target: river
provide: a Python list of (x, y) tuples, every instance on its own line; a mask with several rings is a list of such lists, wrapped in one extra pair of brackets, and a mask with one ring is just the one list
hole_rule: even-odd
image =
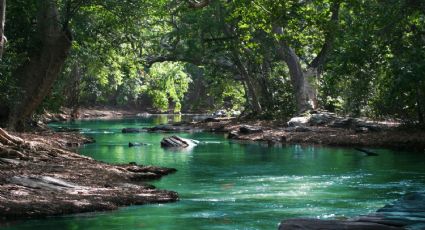
[[(162, 138), (171, 134), (155, 133), (122, 134), (121, 129), (125, 127), (150, 127), (154, 125), (171, 121), (179, 121), (182, 117), (160, 116), (154, 116), (146, 118), (131, 118), (112, 120), (93, 120), (51, 124), (53, 128), (60, 126), (74, 128), (82, 128), (81, 132), (94, 138), (96, 143), (83, 146), (77, 152), (110, 163), (122, 163), (135, 162), (139, 164), (172, 167), (178, 169), (177, 173), (152, 182), (158, 188), (177, 191), (182, 199), (175, 203), (125, 207), (116, 211), (91, 213), (24, 221), (6, 229), (121, 229), (129, 230), (140, 229), (277, 229), (278, 224), (283, 218), (302, 217), (341, 219), (371, 212), (396, 199), (406, 192), (413, 191), (423, 191), (425, 187), (425, 154), (393, 151), (382, 149), (373, 149), (380, 155), (376, 157), (367, 157), (362, 153), (350, 148), (321, 147), (296, 145), (276, 147), (270, 147), (256, 143), (240, 143), (227, 140), (224, 135), (208, 133), (179, 133), (180, 136), (198, 140), (202, 142), (193, 149), (184, 151), (174, 151), (162, 149), (159, 143)], [(128, 148), (128, 142), (141, 142), (148, 145), (138, 147)]]

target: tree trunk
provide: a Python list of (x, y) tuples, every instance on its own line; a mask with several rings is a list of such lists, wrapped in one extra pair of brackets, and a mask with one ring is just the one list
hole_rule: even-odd
[(232, 50), (234, 58), (235, 58), (235, 63), (242, 77), (244, 82), (246, 83), (246, 87), (248, 91), (246, 92), (249, 96), (250, 100), (249, 101), (254, 113), (257, 114), (261, 114), (262, 112), (262, 107), (253, 83), (248, 71), (239, 56), (239, 55), (236, 50)]
[(70, 75), (70, 80), (71, 80), (70, 84), (70, 88), (68, 88), (68, 107), (72, 109), (71, 114), (71, 119), (73, 120), (78, 119), (79, 115), (80, 89), (81, 75), (81, 71), (80, 66), (78, 62), (77, 61), (74, 65)]
[[(286, 63), (289, 69), (292, 84), (295, 91), (297, 110), (299, 114), (310, 109), (314, 109), (318, 108), (317, 92), (316, 83), (320, 73), (326, 61), (326, 59), (333, 45), (338, 26), (340, 5), (341, 5), (341, 1), (337, 0), (332, 2), (330, 9), (331, 17), (328, 23), (334, 24), (335, 28), (328, 29), (325, 33), (325, 40), (320, 51), (314, 60), (309, 64), (307, 69), (303, 71), (300, 62), (300, 60), (293, 49), (283, 40), (278, 40), (278, 54)], [(275, 25), (273, 25), (273, 32), (279, 35), (283, 35), (283, 28)]]
[(24, 121), (32, 115), (32, 114), (42, 102), (45, 97), (49, 94), (51, 89), (61, 70), (70, 50), (72, 37), (68, 28), (61, 25), (59, 19), (58, 11), (54, 1), (46, 0), (40, 3), (37, 33), (35, 36), (34, 43), (39, 45), (39, 49), (30, 55), (29, 60), (22, 64), (13, 74), (18, 83), (20, 91), (20, 95), (15, 98), (15, 102), (9, 117), (9, 127), (13, 129), (20, 130), (24, 128)]
[(6, 0), (0, 0), (0, 61), (2, 58), (4, 47), (4, 45), (6, 40), (4, 35), (5, 19), (6, 4)]
[(425, 109), (425, 106), (423, 102), (423, 99), (425, 95), (421, 88), (421, 84), (419, 82), (417, 89), (417, 93), (416, 97), (417, 103), (417, 109), (418, 121), (421, 126), (424, 126), (425, 124), (425, 117), (424, 113)]
[[(314, 101), (318, 102), (317, 101), (316, 94), (310, 92), (315, 90), (314, 89), (309, 80), (307, 80), (305, 74), (311, 71), (303, 71), (301, 65), (300, 60), (293, 49), (283, 40), (278, 40), (278, 53), (287, 65), (288, 67), (292, 85), (294, 89), (295, 93), (295, 97), (297, 110), (298, 114), (314, 108)], [(283, 34), (283, 27), (273, 27), (274, 33), (281, 35)]]

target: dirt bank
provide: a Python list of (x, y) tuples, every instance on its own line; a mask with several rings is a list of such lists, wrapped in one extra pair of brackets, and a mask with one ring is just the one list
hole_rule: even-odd
[(45, 123), (60, 121), (65, 121), (73, 119), (107, 119), (125, 117), (134, 116), (145, 113), (140, 111), (130, 109), (126, 109), (113, 107), (101, 106), (97, 106), (99, 107), (94, 107), (80, 108), (77, 112), (73, 114), (73, 110), (65, 107), (61, 108), (59, 112), (53, 113), (47, 111), (41, 115), (40, 120)]
[(93, 211), (112, 210), (124, 205), (171, 202), (178, 200), (178, 194), (171, 191), (159, 190), (145, 183), (150, 180), (155, 179), (176, 171), (176, 169), (137, 165), (133, 163), (122, 165), (112, 165), (96, 161), (91, 158), (79, 155), (69, 150), (65, 147), (92, 141), (75, 133), (56, 133), (52, 132), (32, 133), (8, 133), (0, 128), (0, 218), (9, 219), (50, 216)]

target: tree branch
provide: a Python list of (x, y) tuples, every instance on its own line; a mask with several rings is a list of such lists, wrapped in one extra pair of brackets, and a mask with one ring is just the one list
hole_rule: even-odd
[(4, 35), (5, 17), (6, 4), (6, 0), (0, 0), (0, 61), (2, 58), (3, 50), (5, 42), (6, 42), (6, 38)]
[(198, 1), (188, 0), (189, 6), (190, 8), (199, 9), (203, 8), (209, 5), (213, 0), (203, 0), (199, 2)]
[[(335, 33), (336, 35), (335, 29), (328, 29), (325, 35), (325, 41), (320, 51), (316, 57), (312, 61), (309, 65), (309, 67), (318, 68), (324, 65), (325, 62), (328, 54), (332, 48), (335, 38)], [(331, 8), (331, 12), (332, 14), (329, 23), (336, 24), (338, 23), (339, 18), (340, 0), (336, 0), (332, 3)]]

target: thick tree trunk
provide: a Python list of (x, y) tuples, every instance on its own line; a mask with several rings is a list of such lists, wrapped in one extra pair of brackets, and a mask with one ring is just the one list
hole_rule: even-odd
[(4, 35), (5, 19), (6, 4), (6, 0), (0, 0), (0, 61), (2, 58), (4, 47), (4, 45), (6, 40)]
[[(289, 69), (292, 84), (295, 91), (297, 110), (299, 114), (310, 109), (314, 109), (318, 108), (317, 92), (316, 83), (325, 62), (328, 54), (332, 48), (336, 32), (336, 27), (325, 32), (325, 41), (320, 51), (314, 60), (309, 64), (307, 69), (303, 70), (301, 66), (299, 57), (297, 56), (295, 52), (284, 40), (277, 40), (278, 52), (279, 56), (285, 61)], [(339, 12), (341, 1), (336, 0), (332, 2), (330, 9), (331, 17), (329, 22), (334, 24), (338, 28)], [(283, 35), (283, 28), (273, 24), (273, 32), (279, 35)]]
[[(314, 108), (315, 103), (312, 102), (317, 101), (316, 94), (310, 92), (315, 91), (313, 87), (308, 79), (306, 79), (306, 73), (311, 71), (303, 71), (301, 65), (300, 60), (293, 49), (283, 40), (278, 40), (278, 53), (287, 65), (288, 67), (292, 85), (294, 89), (295, 93), (295, 97), (297, 109), (297, 112), (300, 113)], [(274, 27), (274, 33), (281, 35), (283, 34), (283, 27)]]
[(62, 66), (66, 59), (71, 46), (71, 42), (72, 38), (68, 28), (63, 28), (60, 22), (57, 8), (54, 1), (47, 0), (40, 3), (38, 23), (38, 33), (34, 40), (35, 44), (40, 43), (40, 48), (31, 55), (28, 61), (24, 63), (14, 72), (14, 76), (17, 80), (20, 91), (20, 95), (15, 98), (15, 102), (9, 118), (9, 128), (20, 130), (24, 128), (24, 121), (29, 118), (49, 93), (62, 68)]

